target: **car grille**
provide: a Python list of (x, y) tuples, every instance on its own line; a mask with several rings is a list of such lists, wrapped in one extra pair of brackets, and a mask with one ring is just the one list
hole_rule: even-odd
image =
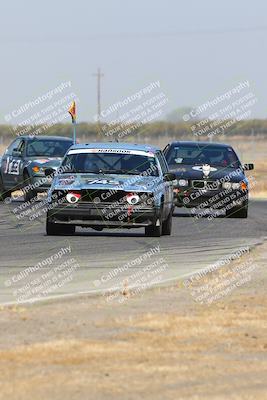
[(192, 183), (193, 188), (196, 189), (214, 190), (218, 190), (220, 186), (219, 182), (217, 181), (211, 181), (197, 180), (193, 180)]
[[(113, 189), (107, 190), (88, 189), (83, 189), (79, 191), (75, 190), (73, 191), (81, 193), (81, 199), (78, 203), (92, 203), (96, 205), (104, 204), (115, 204), (113, 205), (128, 204), (126, 198), (127, 194), (132, 193), (129, 191), (117, 190)], [(134, 192), (134, 193), (140, 195), (141, 201), (137, 204), (142, 205), (153, 206), (154, 202), (152, 193)], [(58, 198), (64, 200), (68, 192), (72, 192), (71, 191), (61, 191), (53, 192), (55, 199)]]
[(121, 190), (112, 190), (114, 189), (106, 190), (100, 190), (92, 189), (84, 190), (86, 189), (82, 190), (81, 191), (82, 197), (82, 201), (97, 203), (108, 203), (119, 202), (123, 202), (125, 197), (127, 193)]

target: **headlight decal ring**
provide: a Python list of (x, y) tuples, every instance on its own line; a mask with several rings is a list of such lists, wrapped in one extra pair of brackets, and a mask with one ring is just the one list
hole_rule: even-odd
[(139, 203), (140, 199), (139, 195), (132, 193), (130, 193), (126, 195), (126, 199), (128, 203), (128, 204), (133, 205), (135, 205)]

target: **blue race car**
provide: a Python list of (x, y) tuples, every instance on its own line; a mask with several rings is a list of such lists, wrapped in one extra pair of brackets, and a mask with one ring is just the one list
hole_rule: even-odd
[[(48, 235), (74, 234), (76, 226), (92, 228), (99, 231), (105, 228), (129, 228), (144, 227), (147, 236), (171, 235), (173, 205), (173, 188), (172, 181), (176, 178), (174, 174), (170, 173), (165, 158), (160, 149), (145, 145), (110, 142), (108, 143), (96, 143), (75, 145), (69, 149), (60, 167), (61, 173), (55, 176), (48, 194), (49, 209), (47, 213), (46, 231)], [(47, 169), (47, 174), (51, 173)]]

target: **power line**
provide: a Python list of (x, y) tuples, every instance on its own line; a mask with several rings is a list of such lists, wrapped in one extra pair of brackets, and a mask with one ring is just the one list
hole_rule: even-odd
[(137, 39), (143, 38), (143, 39), (186, 36), (201, 35), (218, 35), (229, 34), (267, 32), (267, 26), (256, 26), (254, 27), (233, 27), (218, 29), (208, 29), (186, 30), (163, 32), (130, 32), (108, 33), (103, 33), (80, 36), (66, 36), (68, 35), (60, 36), (41, 36), (35, 35), (34, 37), (21, 35), (20, 37), (10, 36), (1, 36), (0, 42), (11, 44), (11, 43), (22, 42), (36, 43), (55, 42), (77, 42), (75, 43), (85, 42), (93, 40), (114, 40)]

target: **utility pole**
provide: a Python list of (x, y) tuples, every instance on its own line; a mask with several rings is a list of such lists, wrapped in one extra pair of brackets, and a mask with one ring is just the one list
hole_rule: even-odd
[(255, 147), (256, 142), (255, 141), (255, 132), (253, 127), (251, 130), (252, 147), (253, 151), (253, 152), (257, 152), (257, 149)]
[(97, 73), (92, 74), (97, 78), (97, 119), (98, 125), (100, 124), (101, 106), (101, 78), (104, 77), (104, 74), (101, 73), (101, 70), (98, 66)]

